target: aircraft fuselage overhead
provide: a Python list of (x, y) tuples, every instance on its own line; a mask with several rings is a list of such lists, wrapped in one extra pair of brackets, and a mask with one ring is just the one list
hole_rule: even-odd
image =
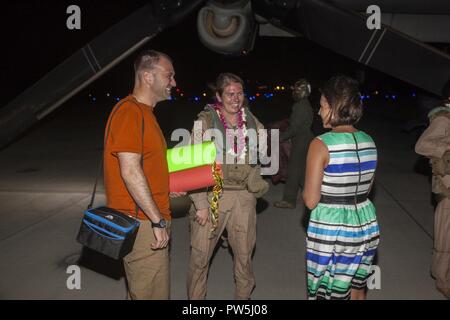
[(372, 0), (214, 0), (206, 1), (153, 0), (96, 37), (9, 103), (0, 109), (0, 148), (5, 146), (32, 126), (148, 42), (169, 26), (181, 23), (185, 17), (196, 14), (198, 37), (207, 48), (225, 55), (244, 55), (252, 51), (259, 36), (271, 35), (286, 36), (300, 36), (359, 63), (362, 68), (370, 67), (436, 95), (450, 74), (450, 59), (448, 54), (433, 47), (430, 43), (450, 43), (450, 2), (446, 0), (423, 1), (419, 0), (378, 1)]

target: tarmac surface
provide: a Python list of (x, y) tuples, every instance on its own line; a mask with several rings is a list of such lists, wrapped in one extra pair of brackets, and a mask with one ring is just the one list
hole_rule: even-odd
[[(0, 299), (126, 299), (126, 288), (120, 265), (87, 251), (82, 253), (82, 246), (75, 241), (83, 212), (89, 200), (101, 150), (102, 126), (95, 126), (96, 117), (86, 117), (89, 111), (73, 108), (58, 112), (19, 140), (0, 152), (0, 275)], [(398, 121), (372, 116), (364, 119), (359, 128), (373, 136), (378, 148), (379, 158), (375, 186), (371, 197), (376, 207), (381, 231), (381, 241), (376, 260), (379, 270), (375, 289), (369, 290), (368, 299), (444, 299), (436, 289), (429, 270), (433, 245), (433, 207), (431, 203), (429, 177), (413, 170), (419, 158), (414, 152), (415, 137), (401, 132)], [(300, 202), (295, 210), (277, 209), (271, 204), (282, 197), (283, 184), (272, 187), (258, 205), (257, 243), (253, 261), (256, 284), (252, 299), (299, 300), (306, 299), (305, 270), (305, 224), (308, 218)], [(173, 202), (175, 217), (172, 226), (171, 259), (171, 299), (186, 299), (186, 278), (189, 255), (189, 234), (186, 199), (179, 199)], [(231, 254), (227, 249), (219, 248), (211, 264), (207, 299), (232, 299), (234, 291)], [(81, 289), (68, 290), (67, 282), (70, 275), (67, 271), (69, 265), (81, 265)], [(96, 203), (101, 205), (105, 199), (101, 185)]]

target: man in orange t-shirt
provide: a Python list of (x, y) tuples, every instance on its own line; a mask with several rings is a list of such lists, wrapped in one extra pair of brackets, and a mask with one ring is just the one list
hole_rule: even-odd
[(104, 156), (104, 178), (107, 201), (107, 206), (137, 216), (141, 223), (133, 249), (123, 260), (127, 279), (129, 299), (169, 299), (169, 254), (168, 249), (171, 214), (169, 204), (169, 176), (166, 155), (167, 145), (153, 112), (156, 103), (169, 99), (171, 88), (176, 86), (174, 69), (170, 58), (165, 54), (151, 50), (140, 53), (134, 64), (135, 76), (135, 84), (132, 94), (121, 100), (114, 108), (108, 120)]

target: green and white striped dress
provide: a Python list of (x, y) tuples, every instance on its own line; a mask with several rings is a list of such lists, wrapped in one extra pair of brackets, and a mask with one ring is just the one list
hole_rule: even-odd
[(371, 265), (379, 242), (379, 229), (373, 204), (367, 197), (370, 186), (373, 180), (377, 162), (377, 152), (375, 144), (371, 137), (363, 132), (359, 131), (354, 133), (343, 133), (329, 132), (318, 137), (328, 148), (330, 159), (328, 166), (324, 170), (324, 175), (321, 190), (321, 199), (318, 205), (311, 213), (307, 234), (307, 265), (308, 299), (349, 299), (351, 288), (365, 288)]

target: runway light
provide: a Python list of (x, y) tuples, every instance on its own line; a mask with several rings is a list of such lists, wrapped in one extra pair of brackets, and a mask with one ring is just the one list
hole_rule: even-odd
[(285, 87), (283, 86), (280, 88), (283, 90), (285, 90)]
[(374, 95), (378, 95), (378, 93), (380, 92), (376, 91), (375, 90)]
[(276, 86), (276, 90), (280, 90), (280, 86)]
[(416, 97), (416, 93), (414, 91), (412, 94), (412, 97), (416, 98), (414, 97)]
[(205, 93), (201, 94), (205, 97), (208, 95)]
[(256, 97), (259, 97), (260, 95), (260, 93), (256, 93)]
[(118, 97), (114, 98), (117, 100), (115, 101), (120, 101), (120, 98)]
[(96, 97), (92, 97), (92, 101), (95, 102), (96, 101)]
[(182, 97), (184, 97), (184, 94), (182, 93), (179, 95)]
[(106, 93), (106, 96), (109, 97), (110, 97), (110, 93)]
[(176, 91), (177, 93), (181, 91), (180, 90), (179, 88), (176, 88)]
[(391, 96), (393, 100), (396, 100), (397, 96), (395, 95), (393, 95)]

